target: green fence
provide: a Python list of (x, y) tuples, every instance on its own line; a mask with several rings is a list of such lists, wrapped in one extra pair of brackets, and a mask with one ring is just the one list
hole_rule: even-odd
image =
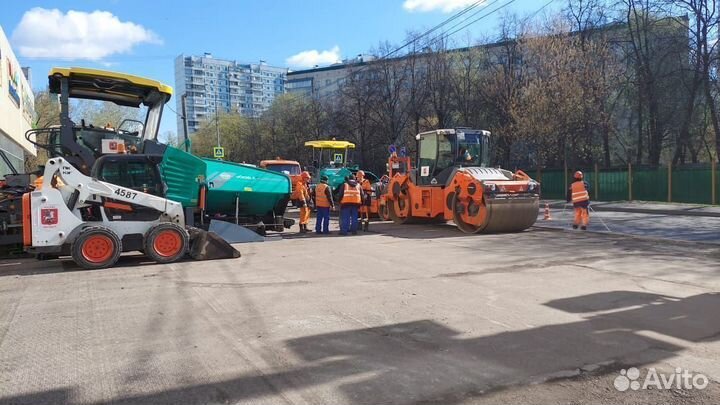
[[(599, 201), (636, 200), (706, 204), (717, 204), (720, 187), (720, 173), (716, 164), (681, 166), (671, 168), (665, 167), (637, 167), (631, 166), (619, 168), (604, 169), (592, 168), (581, 168), (590, 187), (591, 199)], [(566, 192), (575, 170), (568, 169), (567, 174), (561, 169), (536, 169), (533, 173), (541, 183), (542, 199), (565, 199)]]

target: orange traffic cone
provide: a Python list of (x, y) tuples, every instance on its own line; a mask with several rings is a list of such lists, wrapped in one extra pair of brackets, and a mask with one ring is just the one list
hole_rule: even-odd
[(551, 218), (549, 205), (547, 202), (545, 205), (544, 216), (543, 220), (550, 220), (553, 218)]

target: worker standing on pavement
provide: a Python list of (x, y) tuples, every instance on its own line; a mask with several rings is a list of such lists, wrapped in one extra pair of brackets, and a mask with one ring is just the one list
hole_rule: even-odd
[(300, 208), (300, 214), (299, 223), (301, 233), (305, 233), (309, 231), (307, 227), (310, 216), (310, 197), (308, 188), (308, 184), (311, 177), (308, 171), (303, 171), (299, 179), (294, 186), (294, 188), (291, 196), (291, 200), (294, 206)]
[(365, 174), (363, 170), (358, 170), (356, 174), (357, 182), (361, 188), (363, 192), (363, 200), (361, 205), (359, 209), (360, 217), (360, 222), (361, 222), (363, 231), (367, 231), (369, 228), (370, 213), (370, 209), (372, 202), (372, 185), (370, 181), (365, 178)]
[(331, 188), (327, 184), (328, 180), (328, 176), (324, 175), (320, 177), (320, 182), (315, 189), (315, 204), (317, 211), (317, 215), (315, 229), (316, 233), (321, 234), (329, 234), (330, 211), (335, 209)]
[(349, 176), (348, 175), (344, 184), (340, 189), (339, 199), (340, 203), (340, 235), (346, 236), (349, 230), (353, 235), (357, 234), (358, 220), (358, 209), (362, 202), (363, 193), (361, 188), (358, 184), (356, 180)]
[(574, 216), (573, 229), (577, 229), (579, 225), (582, 230), (586, 230), (589, 223), (589, 213), (588, 211), (590, 202), (589, 195), (589, 184), (583, 180), (583, 173), (577, 170), (574, 174), (574, 180), (567, 191), (566, 200), (568, 202), (572, 202), (574, 209)]

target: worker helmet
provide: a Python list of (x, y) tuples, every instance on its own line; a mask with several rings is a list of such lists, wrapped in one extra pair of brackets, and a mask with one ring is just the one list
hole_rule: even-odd
[(310, 173), (307, 171), (303, 171), (301, 174), (301, 178), (304, 180), (309, 180), (311, 177)]
[(582, 171), (576, 171), (574, 174), (574, 179), (578, 180), (582, 180), (584, 176), (583, 175)]
[(356, 177), (364, 177), (365, 175), (364, 171), (362, 170), (358, 170), (356, 173)]

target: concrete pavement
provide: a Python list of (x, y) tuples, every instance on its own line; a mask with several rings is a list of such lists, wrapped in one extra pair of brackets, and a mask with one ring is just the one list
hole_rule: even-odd
[[(389, 223), (371, 225), (373, 232), (354, 237), (288, 237), (275, 242), (239, 245), (242, 259), (155, 265), (136, 257), (124, 257), (117, 268), (95, 271), (79, 271), (68, 263), (21, 261), (0, 263), (0, 403), (24, 404), (177, 403), (400, 404), (431, 403), (716, 403), (720, 401), (720, 324), (716, 309), (720, 307), (719, 248), (715, 245), (652, 240), (597, 233), (574, 233), (536, 228), (517, 234), (466, 236), (451, 226), (398, 226)], [(620, 369), (657, 367), (669, 372), (679, 367), (709, 376), (714, 381), (705, 390), (684, 390), (619, 392), (612, 387)]]

